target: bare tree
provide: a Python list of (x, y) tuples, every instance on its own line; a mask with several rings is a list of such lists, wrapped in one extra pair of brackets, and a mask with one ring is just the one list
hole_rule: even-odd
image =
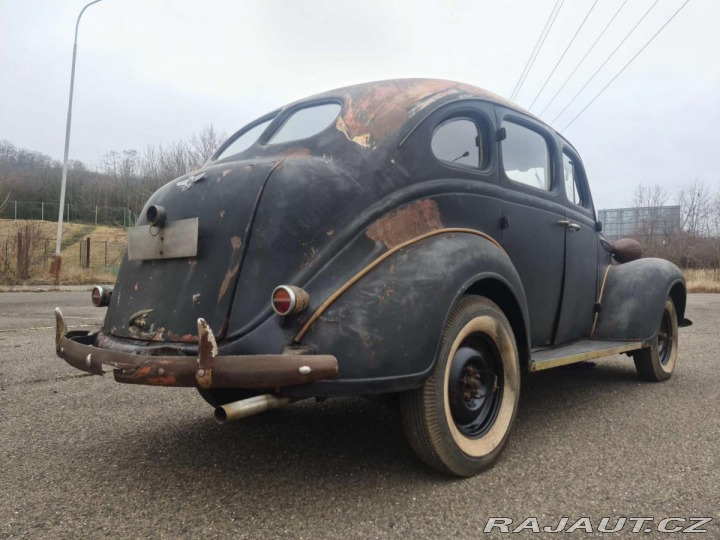
[(668, 204), (670, 196), (667, 190), (661, 186), (657, 185), (653, 186), (646, 186), (641, 184), (637, 186), (631, 199), (632, 206), (638, 210), (638, 216), (635, 234), (642, 243), (647, 254), (655, 254), (655, 245), (660, 236), (661, 229), (664, 237), (668, 234), (665, 214), (662, 208)]
[(220, 133), (215, 130), (212, 124), (204, 127), (200, 133), (192, 136), (189, 141), (189, 152), (191, 157), (190, 161), (194, 169), (199, 168), (206, 163), (227, 137), (225, 133)]
[(713, 199), (712, 193), (708, 186), (697, 178), (693, 183), (682, 187), (678, 192), (677, 199), (678, 203), (681, 207), (681, 211), (682, 221), (681, 228), (692, 236), (705, 236), (709, 235), (711, 226), (710, 219), (712, 211)]

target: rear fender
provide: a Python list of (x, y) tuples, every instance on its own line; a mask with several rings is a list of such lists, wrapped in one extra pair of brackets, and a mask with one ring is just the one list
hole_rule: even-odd
[[(431, 372), (444, 326), (456, 301), (464, 294), (482, 290), (481, 283), (492, 284), (488, 289), (507, 296), (509, 291), (521, 315), (522, 329), (527, 328), (527, 311), (520, 279), (504, 250), (489, 240), (475, 234), (454, 232), (430, 237), (403, 249), (380, 264), (338, 298), (310, 328), (303, 341), (313, 349), (337, 355), (339, 367), (338, 380), (311, 384), (305, 391), (315, 396), (329, 393), (358, 394), (397, 391), (421, 385)], [(526, 334), (516, 338), (527, 341)]]
[(623, 264), (611, 266), (607, 272), (600, 302), (600, 311), (593, 338), (603, 340), (649, 340), (654, 338), (658, 331), (665, 303), (669, 296), (674, 301), (680, 326), (687, 326), (689, 321), (685, 321), (686, 289), (684, 276), (679, 268), (665, 259), (645, 258)]

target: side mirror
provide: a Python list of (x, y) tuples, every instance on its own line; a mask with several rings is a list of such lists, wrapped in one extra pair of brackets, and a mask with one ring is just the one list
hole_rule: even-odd
[(595, 231), (598, 232), (602, 232), (603, 228), (603, 223), (600, 221), (596, 221), (595, 224)]

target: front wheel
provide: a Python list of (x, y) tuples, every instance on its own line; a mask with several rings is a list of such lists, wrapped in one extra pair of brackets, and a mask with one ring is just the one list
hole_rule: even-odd
[(506, 443), (517, 412), (520, 387), (520, 374), (518, 352), (512, 329), (507, 319), (498, 306), (487, 298), (475, 296), (465, 296), (454, 307), (444, 331), (437, 360), (432, 374), (422, 387), (403, 393), (400, 400), (402, 421), (411, 446), (420, 459), (442, 473), (465, 477), (472, 476), (491, 466), (498, 457)]
[(644, 380), (652, 382), (660, 382), (670, 378), (675, 368), (678, 349), (678, 324), (676, 311), (672, 299), (668, 298), (665, 304), (657, 338), (651, 346), (632, 352), (633, 358), (639, 377)]

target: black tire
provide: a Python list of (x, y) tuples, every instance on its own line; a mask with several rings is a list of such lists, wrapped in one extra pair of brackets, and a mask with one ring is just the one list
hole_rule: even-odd
[(657, 337), (650, 347), (636, 350), (632, 354), (639, 377), (645, 381), (658, 382), (670, 379), (675, 368), (678, 349), (678, 321), (675, 307), (672, 299), (668, 298), (665, 304)]
[(222, 388), (217, 388), (207, 389), (197, 388), (198, 392), (205, 401), (215, 408), (225, 404), (260, 395), (262, 392), (250, 389)]
[(508, 320), (498, 306), (487, 298), (476, 296), (465, 296), (453, 308), (442, 337), (438, 357), (432, 374), (422, 387), (400, 394), (401, 415), (405, 431), (411, 446), (420, 459), (438, 471), (455, 476), (467, 477), (475, 475), (494, 464), (506, 443), (517, 412), (520, 388), (520, 372), (518, 352), (513, 332)]

